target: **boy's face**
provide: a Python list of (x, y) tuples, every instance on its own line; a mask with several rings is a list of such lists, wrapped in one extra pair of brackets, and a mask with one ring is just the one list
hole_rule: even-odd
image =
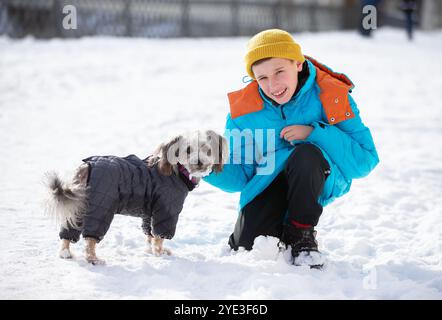
[(302, 71), (302, 63), (283, 58), (272, 58), (252, 66), (252, 70), (257, 81), (264, 93), (278, 104), (283, 104), (288, 102), (292, 97), (296, 89), (298, 81), (298, 72)]

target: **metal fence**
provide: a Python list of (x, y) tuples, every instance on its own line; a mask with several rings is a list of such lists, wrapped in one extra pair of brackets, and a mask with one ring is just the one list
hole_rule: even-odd
[[(131, 36), (136, 37), (190, 37), (250, 35), (266, 28), (278, 27), (291, 32), (357, 29), (361, 12), (360, 1), (356, 0), (0, 0), (0, 34), (6, 34), (12, 37), (22, 37), (28, 35), (44, 38), (59, 37), (79, 37), (93, 35)], [(77, 29), (65, 29), (62, 23), (64, 16), (63, 9), (67, 4), (76, 8)], [(419, 0), (433, 3), (434, 9), (426, 10), (433, 14), (437, 11), (439, 22), (442, 1), (426, 0)], [(393, 8), (400, 2), (399, 0), (383, 1)], [(384, 16), (388, 17), (388, 11)]]
[[(22, 37), (29, 34), (38, 37), (48, 38), (53, 37), (78, 37), (90, 35), (103, 35), (149, 37), (188, 37), (250, 35), (265, 28), (278, 27), (292, 32), (330, 30), (355, 28), (358, 17), (358, 1), (325, 0), (317, 1), (279, 0), (82, 0), (0, 0), (0, 34), (7, 34), (12, 37)], [(64, 29), (62, 23), (64, 17), (63, 9), (67, 4), (76, 7), (77, 29)]]

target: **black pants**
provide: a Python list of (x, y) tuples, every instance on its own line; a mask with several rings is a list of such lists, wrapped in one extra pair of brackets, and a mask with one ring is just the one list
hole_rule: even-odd
[(255, 237), (262, 235), (268, 235), (280, 238), (282, 232), (283, 224), (286, 219), (309, 225), (316, 226), (322, 213), (323, 208), (318, 202), (318, 198), (322, 191), (326, 179), (330, 172), (330, 166), (319, 149), (311, 144), (303, 144), (298, 146), (287, 161), (285, 168), (262, 193), (257, 196), (241, 210), (233, 232), (229, 239), (229, 245), (236, 251), (240, 245), (251, 251)]

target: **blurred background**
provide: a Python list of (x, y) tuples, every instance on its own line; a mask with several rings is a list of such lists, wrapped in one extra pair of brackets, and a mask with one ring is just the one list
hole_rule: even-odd
[[(248, 36), (267, 28), (276, 27), (284, 29), (292, 33), (358, 29), (362, 35), (370, 36), (371, 30), (365, 30), (360, 27), (363, 16), (361, 8), (366, 5), (373, 5), (377, 7), (377, 26), (392, 26), (411, 29), (433, 30), (442, 27), (442, 1), (430, 0), (409, 1), (397, 0), (372, 1), (364, 0), (192, 0), (0, 0), (0, 35), (5, 34), (11, 37), (18, 38), (30, 35), (39, 38), (51, 38), (55, 37), (74, 38), (85, 36), (100, 35), (136, 37), (211, 37)], [(67, 5), (73, 5), (77, 12), (77, 29), (66, 29), (62, 27), (63, 9)]]

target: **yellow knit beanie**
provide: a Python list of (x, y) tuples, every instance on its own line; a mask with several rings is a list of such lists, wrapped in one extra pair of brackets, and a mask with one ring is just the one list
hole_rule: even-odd
[(296, 43), (288, 32), (278, 29), (268, 29), (257, 34), (250, 39), (247, 45), (247, 52), (245, 58), (247, 74), (254, 79), (254, 75), (252, 71), (252, 65), (257, 61), (266, 58), (285, 58), (303, 63), (305, 59), (301, 51), (300, 45)]

